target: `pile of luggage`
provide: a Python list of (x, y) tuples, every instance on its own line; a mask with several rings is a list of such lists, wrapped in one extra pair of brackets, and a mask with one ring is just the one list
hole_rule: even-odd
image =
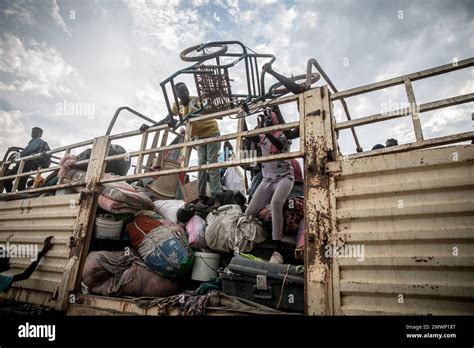
[[(256, 216), (244, 216), (246, 197), (237, 191), (225, 191), (215, 199), (204, 202), (200, 200), (186, 203), (182, 200), (157, 200), (144, 192), (140, 186), (121, 183), (106, 184), (99, 203), (94, 237), (91, 244), (91, 251), (86, 260), (82, 278), (83, 292), (107, 296), (162, 297), (173, 295), (184, 291), (200, 289), (213, 289), (284, 311), (302, 312), (304, 280), (302, 262), (295, 258), (297, 236), (302, 234), (302, 212), (300, 203), (290, 202), (285, 206), (286, 227), (287, 235), (284, 240), (285, 259), (293, 264), (275, 264), (267, 262), (272, 250), (270, 215), (267, 207)], [(115, 223), (117, 231), (114, 235), (103, 236), (100, 222), (107, 215), (111, 226)], [(293, 215), (295, 211), (299, 212), (298, 222)]]

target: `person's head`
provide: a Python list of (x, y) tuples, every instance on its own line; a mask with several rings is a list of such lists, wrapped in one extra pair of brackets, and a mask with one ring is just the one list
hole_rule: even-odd
[(177, 96), (180, 100), (183, 105), (187, 105), (189, 101), (189, 91), (187, 87), (183, 82), (180, 82), (175, 85), (175, 87)]
[(373, 146), (372, 149), (373, 150), (385, 148), (385, 146), (381, 144), (377, 144)]
[(34, 138), (38, 138), (42, 136), (43, 132), (43, 130), (41, 128), (37, 127), (33, 127), (31, 133), (31, 137)]
[(385, 144), (386, 147), (396, 146), (398, 145), (398, 141), (396, 139), (392, 138), (389, 139), (388, 138)]

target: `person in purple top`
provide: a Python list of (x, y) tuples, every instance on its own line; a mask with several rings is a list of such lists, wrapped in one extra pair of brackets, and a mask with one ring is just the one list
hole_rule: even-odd
[[(279, 263), (283, 263), (283, 258), (280, 253), (280, 247), (283, 230), (283, 207), (294, 185), (294, 170), (290, 160), (280, 160), (278, 161), (267, 162), (262, 164), (262, 173), (263, 179), (254, 194), (245, 213), (246, 216), (255, 216), (263, 208), (270, 203), (272, 218), (272, 238), (275, 242), (275, 249), (269, 262)], [(272, 133), (264, 134), (255, 137), (249, 138), (251, 141), (258, 142), (263, 156), (273, 155), (279, 153), (289, 152), (291, 143), (282, 131), (277, 131)], [(278, 118), (274, 111), (269, 111), (263, 117), (263, 126), (268, 127), (278, 124)]]

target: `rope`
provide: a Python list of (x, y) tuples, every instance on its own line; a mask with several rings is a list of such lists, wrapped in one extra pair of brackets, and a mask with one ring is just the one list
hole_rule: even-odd
[(284, 290), (285, 283), (289, 272), (290, 267), (290, 263), (289, 265), (288, 263), (286, 273), (283, 280), (281, 288), (281, 290), (279, 300), (276, 309), (278, 309), (280, 305), (282, 298)]

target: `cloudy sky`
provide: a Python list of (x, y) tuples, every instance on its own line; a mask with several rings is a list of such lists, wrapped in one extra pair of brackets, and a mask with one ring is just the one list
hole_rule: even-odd
[[(379, 0), (279, 1), (194, 0), (190, 1), (51, 0), (23, 1), (0, 0), (0, 157), (8, 146), (23, 145), (28, 141), (31, 126), (40, 126), (45, 130), (44, 137), (52, 148), (103, 135), (117, 107), (127, 105), (157, 120), (166, 115), (159, 82), (175, 71), (189, 65), (179, 60), (179, 53), (188, 46), (214, 40), (240, 40), (259, 53), (274, 53), (278, 58), (273, 68), (284, 74), (300, 74), (304, 72), (307, 60), (315, 56), (339, 90), (343, 90), (474, 56), (474, 2), (470, 0), (383, 1)], [(425, 82), (414, 82), (417, 101), (421, 103), (460, 94), (473, 93), (474, 69), (467, 69)], [(472, 130), (473, 103), (425, 114), (421, 118), (426, 138)], [(392, 137), (398, 138), (401, 144), (415, 140), (410, 119), (404, 118), (359, 128), (358, 133), (365, 150)], [(353, 118), (380, 112), (385, 107), (396, 109), (399, 104), (407, 102), (403, 87), (396, 87), (366, 96), (347, 99)], [(129, 114), (123, 114), (114, 132), (137, 129), (142, 122)], [(356, 152), (348, 131), (342, 131), (339, 143), (344, 153)], [(69, 103), (85, 106), (88, 110), (77, 115), (62, 108)], [(288, 107), (284, 112), (287, 120), (298, 119), (296, 111)], [(224, 133), (230, 132), (235, 124), (229, 121), (220, 124)], [(337, 120), (343, 120), (343, 115), (337, 107)], [(135, 145), (126, 143), (127, 150), (133, 150)]]

